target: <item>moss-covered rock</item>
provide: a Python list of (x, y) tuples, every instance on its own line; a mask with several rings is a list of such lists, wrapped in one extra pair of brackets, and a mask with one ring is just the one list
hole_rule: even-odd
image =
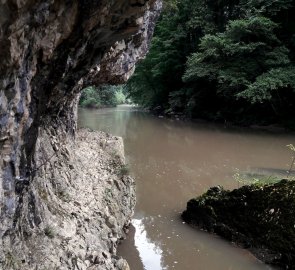
[(220, 186), (209, 189), (205, 194), (188, 202), (186, 211), (183, 212), (182, 216), (185, 221), (209, 232), (215, 233), (252, 251), (258, 258), (267, 263), (278, 265), (286, 269), (295, 269), (295, 181), (282, 180), (278, 183), (270, 185), (258, 186), (246, 186), (230, 191), (226, 191)]

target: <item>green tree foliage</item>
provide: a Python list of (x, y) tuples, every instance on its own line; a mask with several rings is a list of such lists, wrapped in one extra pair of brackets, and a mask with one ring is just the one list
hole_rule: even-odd
[(91, 86), (84, 89), (83, 89), (80, 100), (79, 105), (83, 107), (93, 108), (101, 106), (101, 99), (99, 94), (95, 87), (94, 87)]
[(207, 1), (194, 0), (189, 1), (176, 1), (170, 2), (162, 16), (156, 29), (155, 36), (152, 43), (148, 57), (138, 65), (136, 73), (128, 83), (129, 92), (135, 102), (142, 104), (148, 107), (154, 108), (163, 105), (167, 107), (169, 100), (170, 93), (177, 91), (183, 87), (182, 76), (185, 69), (185, 65), (188, 55), (194, 51), (196, 42), (200, 36), (204, 35), (204, 31), (213, 31), (214, 25), (211, 21), (212, 13), (204, 4)]
[(156, 28), (149, 55), (138, 66), (135, 74), (127, 85), (129, 94), (136, 102), (153, 109), (158, 108), (167, 113), (183, 113), (189, 116), (223, 120), (259, 120), (258, 114), (264, 122), (280, 121), (288, 116), (294, 110), (295, 100), (295, 65), (294, 61), (295, 33), (295, 4), (295, 0), (222, 0), (218, 1), (208, 0), (169, 0)]
[(110, 86), (104, 85), (106, 86), (101, 86), (97, 88), (93, 86), (88, 87), (83, 90), (81, 96), (80, 100), (79, 105), (83, 107), (93, 108), (108, 107), (113, 107), (120, 104), (125, 104), (126, 100), (125, 94), (122, 86)]
[[(274, 32), (277, 25), (269, 19), (264, 17), (249, 17), (251, 18), (230, 21), (225, 32), (212, 35), (205, 35), (201, 40), (199, 47), (199, 52), (192, 54), (188, 60), (186, 72), (183, 77), (185, 82), (196, 81), (199, 79), (204, 79), (217, 82), (218, 92), (227, 95), (235, 95), (242, 96), (241, 92), (246, 91), (248, 94), (243, 96), (251, 97), (253, 102), (260, 101), (271, 98), (270, 89), (264, 89), (264, 94), (262, 95), (257, 92), (257, 87), (252, 86), (260, 75), (260, 83), (262, 79), (267, 80), (267, 75), (274, 72), (268, 72), (275, 68), (289, 65), (290, 61), (288, 56), (289, 50), (281, 44)], [(269, 87), (273, 86), (270, 82)]]

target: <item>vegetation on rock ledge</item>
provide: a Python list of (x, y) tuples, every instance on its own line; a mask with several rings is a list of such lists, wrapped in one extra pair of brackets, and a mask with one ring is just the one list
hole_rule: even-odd
[(295, 261), (295, 181), (283, 180), (277, 183), (263, 186), (254, 185), (241, 187), (232, 191), (227, 191), (220, 187), (215, 187), (210, 189), (203, 195), (188, 202), (186, 211), (181, 215), (186, 222), (197, 226), (210, 232), (214, 232), (230, 241), (237, 243), (251, 250), (258, 258), (267, 263), (278, 265), (286, 269), (294, 269)]

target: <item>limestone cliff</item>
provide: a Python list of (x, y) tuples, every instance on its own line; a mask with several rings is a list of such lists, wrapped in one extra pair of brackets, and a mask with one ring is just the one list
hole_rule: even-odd
[[(118, 168), (123, 166), (122, 155), (112, 152), (109, 158), (103, 159), (103, 155), (108, 156), (104, 148), (110, 141), (106, 135), (86, 135), (76, 134), (76, 108), (80, 90), (87, 85), (124, 82), (132, 73), (136, 62), (146, 54), (155, 22), (161, 8), (161, 0), (73, 0), (69, 1), (51, 0), (2, 0), (0, 4), (0, 178), (0, 200), (1, 206), (0, 221), (0, 269), (87, 269), (123, 269), (127, 267), (125, 262), (115, 257), (116, 243), (122, 235), (122, 228), (130, 218), (134, 202), (133, 195), (132, 180), (126, 176), (121, 176)], [(90, 141), (96, 151), (89, 150), (89, 143), (84, 155), (79, 148), (85, 138)], [(92, 161), (86, 162), (87, 154), (91, 153)], [(101, 149), (97, 148), (97, 143), (101, 143)]]

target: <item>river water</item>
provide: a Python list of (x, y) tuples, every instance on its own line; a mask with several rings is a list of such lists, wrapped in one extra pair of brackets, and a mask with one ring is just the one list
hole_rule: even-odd
[(295, 141), (295, 136), (286, 134), (274, 134), (258, 131), (249, 131), (238, 129), (231, 129), (207, 123), (193, 123), (159, 118), (137, 110), (129, 106), (121, 106), (111, 109), (93, 110), (79, 109), (79, 126), (107, 132), (124, 138), (126, 156), (132, 175), (136, 178), (137, 194), (137, 205), (129, 236), (119, 247), (119, 254), (128, 260), (131, 270), (246, 270), (265, 269), (275, 269), (258, 261), (247, 251), (237, 247), (217, 237), (195, 229), (182, 222), (180, 215), (185, 208), (188, 200), (203, 193), (211, 186), (220, 185), (231, 189), (236, 188), (241, 184), (232, 176), (238, 173), (244, 176), (265, 174), (271, 176), (285, 177), (291, 161), (291, 154), (286, 145)]

